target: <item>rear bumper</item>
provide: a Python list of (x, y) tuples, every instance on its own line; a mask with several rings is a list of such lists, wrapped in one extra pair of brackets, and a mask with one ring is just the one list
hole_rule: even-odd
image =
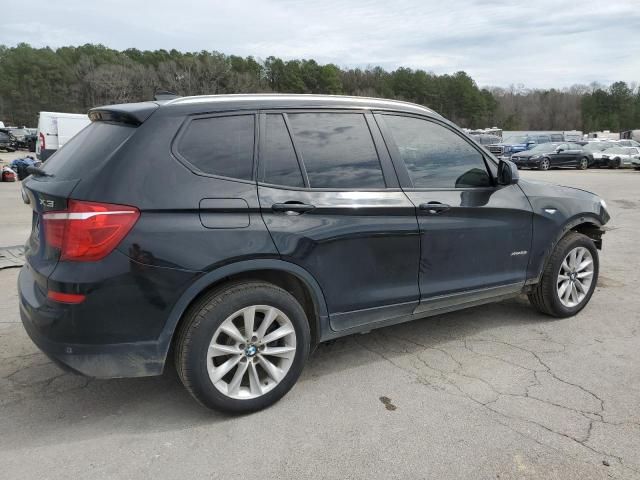
[[(167, 295), (165, 309), (159, 309), (134, 287), (130, 286), (124, 295), (122, 289), (117, 290), (108, 284), (93, 284), (85, 302), (80, 305), (61, 304), (49, 300), (36, 280), (34, 270), (27, 262), (20, 271), (18, 282), (21, 320), (28, 335), (40, 350), (55, 362), (65, 368), (86, 376), (101, 378), (134, 377), (160, 375), (164, 367), (170, 337), (159, 335), (163, 328), (174, 299)], [(171, 287), (179, 294), (184, 286), (174, 283)], [(120, 282), (128, 283), (125, 278), (119, 277)], [(139, 306), (135, 309), (129, 307), (134, 304)], [(118, 303), (126, 307), (118, 309)], [(163, 276), (161, 271), (155, 276)]]

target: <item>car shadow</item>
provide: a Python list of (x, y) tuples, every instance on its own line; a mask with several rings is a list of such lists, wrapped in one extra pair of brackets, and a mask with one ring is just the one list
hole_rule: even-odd
[[(51, 444), (69, 435), (75, 442), (108, 435), (134, 433), (149, 433), (180, 430), (207, 425), (221, 427), (227, 422), (234, 422), (238, 417), (208, 410), (193, 400), (181, 383), (172, 367), (161, 377), (104, 380), (90, 379), (63, 372), (37, 353), (32, 365), (25, 364), (22, 375), (0, 399), (0, 429), (6, 433), (0, 436), (0, 448), (5, 450)], [(385, 358), (390, 359), (397, 355), (405, 355), (408, 350), (394, 350), (393, 343), (401, 339), (409, 339), (409, 348), (421, 349), (435, 347), (442, 343), (460, 340), (507, 326), (525, 326), (553, 321), (532, 310), (524, 296), (514, 299), (379, 329), (368, 335), (352, 335), (319, 346), (312, 355), (304, 372), (293, 392), (282, 401), (267, 410), (251, 415), (271, 415), (276, 421), (291, 396), (304, 395), (306, 382), (323, 382), (331, 389), (333, 374), (371, 364), (378, 358), (364, 342), (374, 342), (385, 350)]]

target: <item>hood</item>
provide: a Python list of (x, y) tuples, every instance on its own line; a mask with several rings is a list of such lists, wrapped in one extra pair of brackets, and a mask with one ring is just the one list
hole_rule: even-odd
[(518, 156), (520, 158), (529, 158), (535, 155), (537, 155), (536, 153), (532, 153), (528, 150), (525, 150), (521, 152), (516, 152), (514, 155)]

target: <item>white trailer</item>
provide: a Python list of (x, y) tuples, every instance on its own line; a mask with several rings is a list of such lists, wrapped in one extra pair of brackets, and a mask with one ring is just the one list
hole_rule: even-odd
[(37, 158), (44, 161), (54, 153), (76, 134), (91, 122), (86, 114), (77, 114), (54, 112), (40, 112), (39, 117), (37, 134), (36, 153)]

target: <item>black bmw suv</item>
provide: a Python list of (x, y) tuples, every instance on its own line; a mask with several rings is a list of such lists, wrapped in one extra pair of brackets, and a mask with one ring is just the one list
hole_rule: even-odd
[(196, 399), (208, 407), (237, 412), (257, 410), (276, 402), (294, 385), (312, 348), (318, 343), (349, 334), (491, 302), (526, 293), (537, 310), (558, 317), (574, 315), (588, 303), (597, 282), (602, 228), (609, 218), (604, 201), (593, 194), (572, 188), (520, 180), (515, 164), (497, 160), (445, 118), (419, 105), (378, 99), (297, 95), (233, 95), (196, 97), (95, 108), (88, 113), (92, 122), (24, 182), (23, 197), (33, 207), (33, 224), (19, 281), (21, 318), (30, 337), (55, 362), (81, 374), (98, 377), (127, 377), (160, 375), (171, 356), (183, 383)]

